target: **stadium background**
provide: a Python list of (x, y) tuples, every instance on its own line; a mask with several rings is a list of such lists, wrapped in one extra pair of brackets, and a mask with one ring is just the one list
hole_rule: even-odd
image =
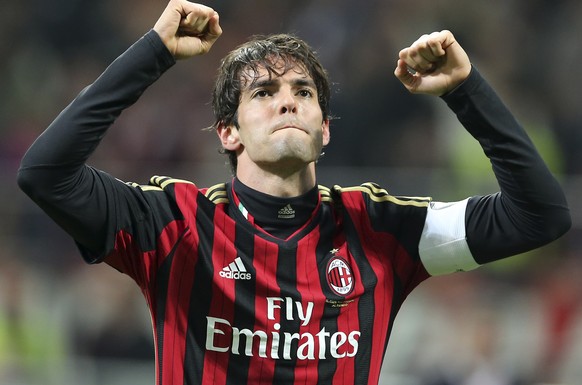
[[(582, 189), (582, 109), (580, 105), (582, 82), (578, 64), (582, 61), (582, 3), (577, 0), (486, 0), (464, 1), (379, 0), (363, 1), (331, 0), (225, 0), (206, 3), (220, 12), (224, 34), (208, 56), (178, 64), (146, 93), (140, 102), (122, 116), (91, 162), (122, 179), (143, 182), (153, 173), (195, 180), (203, 186), (229, 177), (214, 134), (199, 131), (211, 123), (209, 92), (219, 57), (254, 33), (295, 32), (316, 47), (334, 82), (332, 105), (332, 142), (320, 164), (320, 183), (348, 185), (373, 179), (395, 194), (430, 195), (440, 200), (456, 200), (472, 194), (496, 190), (486, 159), (438, 98), (408, 95), (392, 74), (398, 51), (423, 33), (446, 28), (453, 31), (473, 61), (523, 123), (566, 189), (574, 220), (573, 230), (561, 241), (537, 251), (472, 272), (429, 280), (413, 293), (398, 316), (380, 384), (389, 385), (456, 385), (579, 384), (582, 374), (582, 265), (580, 256), (581, 208), (577, 199)], [(64, 106), (112, 60), (152, 26), (166, 3), (160, 0), (135, 1), (30, 0), (1, 2), (0, 9), (0, 222), (0, 383), (8, 385), (94, 384), (125, 385), (153, 383), (153, 356), (149, 318), (142, 296), (133, 282), (105, 266), (85, 266), (71, 241), (15, 187), (15, 173), (24, 150)]]

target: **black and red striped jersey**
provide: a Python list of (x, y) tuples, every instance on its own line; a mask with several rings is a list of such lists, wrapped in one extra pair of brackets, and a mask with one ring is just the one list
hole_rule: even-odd
[(418, 244), (430, 199), (395, 197), (372, 183), (350, 188), (319, 188), (319, 202), (309, 221), (286, 240), (276, 238), (249, 222), (237, 205), (231, 182), (208, 188), (199, 188), (193, 183), (156, 176), (148, 186), (130, 185), (133, 204), (119, 207), (147, 207), (148, 216), (136, 216), (131, 213), (118, 212), (118, 218), (135, 218), (110, 231), (115, 237), (113, 251), (104, 260), (133, 278), (145, 295), (153, 318), (159, 384), (272, 384), (377, 384), (388, 337), (397, 312), (407, 294), (428, 276), (419, 259)]

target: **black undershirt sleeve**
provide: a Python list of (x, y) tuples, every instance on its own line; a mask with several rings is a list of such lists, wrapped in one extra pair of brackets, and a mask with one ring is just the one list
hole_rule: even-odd
[(113, 245), (105, 245), (111, 241), (111, 228), (116, 226), (116, 215), (111, 210), (118, 204), (127, 206), (128, 210), (135, 209), (140, 200), (128, 201), (124, 196), (133, 194), (127, 186), (105, 173), (85, 164), (104, 136), (106, 132), (123, 110), (135, 103), (144, 91), (176, 62), (156, 33), (152, 29), (112, 63), (94, 83), (84, 89), (58, 116), (33, 144), (23, 158), (18, 174), (18, 184), (41, 208), (80, 244), (91, 252), (101, 254)]
[(463, 84), (442, 98), (456, 114), (459, 120), (471, 135), (478, 140), (491, 164), (501, 191), (495, 194), (471, 198), (468, 203), (465, 220), (467, 241), (470, 249), (477, 263), (481, 264), (524, 252), (546, 244), (558, 238), (570, 228), (571, 222), (568, 206), (562, 189), (549, 170), (526, 133), (493, 90), (481, 76), (474, 67), (469, 77)]

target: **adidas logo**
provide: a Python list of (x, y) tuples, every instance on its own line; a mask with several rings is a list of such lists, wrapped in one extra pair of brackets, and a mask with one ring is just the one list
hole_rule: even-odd
[(282, 208), (278, 211), (278, 218), (281, 219), (291, 219), (295, 217), (295, 210), (290, 206), (292, 205), (288, 204)]
[(252, 278), (251, 273), (248, 273), (240, 257), (238, 257), (227, 266), (222, 269), (219, 273), (220, 277), (236, 280), (249, 280)]

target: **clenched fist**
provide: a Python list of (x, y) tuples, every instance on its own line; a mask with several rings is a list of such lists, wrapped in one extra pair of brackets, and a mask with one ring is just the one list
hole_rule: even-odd
[(466, 53), (456, 40), (451, 32), (447, 30), (439, 32), (434, 32), (428, 35), (423, 35), (410, 46), (401, 50), (394, 74), (410, 92), (427, 94), (440, 96), (454, 89), (467, 78), (471, 70), (471, 63)]
[(219, 24), (219, 15), (211, 8), (200, 4), (192, 3), (186, 0), (171, 0), (153, 28), (157, 32), (161, 39), (168, 49), (176, 59), (183, 59), (208, 52), (214, 43), (223, 32)]

